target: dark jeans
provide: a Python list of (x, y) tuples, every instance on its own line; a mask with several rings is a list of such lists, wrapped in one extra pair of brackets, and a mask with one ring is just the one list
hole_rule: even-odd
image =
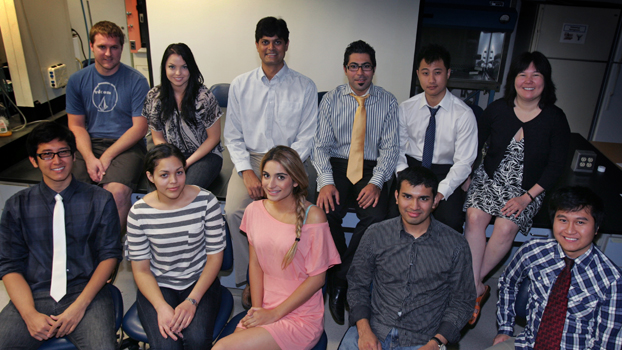
[[(327, 217), (332, 236), (337, 249), (340, 254), (342, 263), (331, 269), (331, 279), (334, 284), (342, 287), (346, 285), (346, 276), (361, 239), (368, 226), (374, 223), (379, 222), (385, 219), (387, 213), (388, 201), (388, 187), (386, 183), (382, 190), (376, 207), (371, 206), (366, 209), (362, 209), (357, 203), (356, 199), (361, 191), (369, 182), (373, 174), (373, 169), (376, 165), (375, 161), (364, 161), (363, 178), (355, 184), (352, 184), (346, 175), (347, 169), (347, 159), (331, 158), (331, 162), (335, 186), (339, 193), (340, 200), (340, 204), (335, 203), (335, 210), (328, 213)], [(354, 208), (359, 221), (354, 229), (350, 244), (346, 245), (344, 231), (342, 227), (343, 217), (347, 214), (348, 208)]]
[[(201, 350), (199, 349), (209, 350), (212, 346), (212, 336), (216, 317), (219, 311), (221, 295), (220, 283), (217, 277), (199, 302), (193, 319), (188, 327), (182, 331), (183, 337), (175, 341), (169, 337), (166, 339), (162, 336), (159, 330), (157, 313), (153, 306), (142, 294), (138, 289), (137, 293), (137, 309), (139, 318), (149, 340), (150, 349), (155, 350), (174, 349)], [(183, 290), (178, 291), (169, 288), (159, 287), (166, 302), (174, 308), (176, 307), (188, 297), (195, 285), (195, 284)]]
[[(433, 213), (435, 219), (449, 226), (462, 234), (465, 220), (465, 214), (463, 210), (463, 206), (466, 198), (466, 193), (459, 187), (448, 197), (441, 201)], [(452, 165), (446, 164), (432, 164), (431, 169), (433, 173), (437, 176), (439, 182), (445, 179)], [(398, 216), (399, 212), (395, 201), (391, 201), (389, 213), (390, 218)], [(421, 162), (407, 155), (406, 157), (409, 167), (421, 166)], [(396, 190), (398, 185), (395, 180), (395, 185), (392, 192)]]
[(207, 189), (220, 173), (223, 162), (223, 157), (213, 153), (208, 153), (206, 156), (194, 163), (187, 169), (186, 176), (186, 184), (195, 185)]
[[(82, 319), (73, 332), (66, 336), (78, 349), (115, 349), (116, 338), (113, 300), (109, 289), (104, 286), (88, 306)], [(25, 322), (12, 302), (7, 305), (0, 313), (0, 349), (38, 349), (43, 343), (31, 337)], [(49, 291), (42, 291), (33, 293), (36, 311), (48, 315), (58, 315), (65, 311), (78, 297), (83, 290), (86, 284), (69, 287), (67, 293), (58, 303), (50, 297)]]

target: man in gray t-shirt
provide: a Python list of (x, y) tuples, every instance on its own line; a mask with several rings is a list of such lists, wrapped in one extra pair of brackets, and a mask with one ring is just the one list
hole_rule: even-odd
[(141, 115), (144, 100), (149, 88), (147, 81), (138, 71), (120, 62), (124, 39), (124, 34), (116, 24), (103, 20), (92, 27), (90, 33), (90, 47), (94, 54), (95, 63), (77, 72), (70, 77), (67, 87), (66, 106), (69, 127), (75, 135), (78, 149), (73, 174), (81, 181), (100, 184), (113, 195), (118, 209), (122, 230), (126, 225), (127, 215), (131, 205), (130, 196), (140, 177), (144, 155), (146, 151), (144, 139), (148, 127), (146, 118)]

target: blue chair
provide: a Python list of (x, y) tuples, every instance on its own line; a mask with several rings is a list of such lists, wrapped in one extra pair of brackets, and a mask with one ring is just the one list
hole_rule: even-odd
[[(129, 310), (128, 310), (123, 319), (123, 331), (132, 339), (144, 343), (148, 343), (148, 339), (143, 327), (138, 316), (136, 303), (135, 302)], [(216, 339), (226, 324), (232, 312), (234, 300), (230, 291), (225, 287), (221, 285), (221, 298), (219, 311), (216, 318), (212, 339)], [(223, 271), (231, 269), (233, 265), (233, 254), (229, 229), (227, 224), (225, 222), (226, 238), (226, 247), (223, 253), (223, 260), (221, 268), (221, 271)]]
[(218, 84), (215, 84), (210, 87), (210, 91), (213, 93), (217, 100), (220, 107), (223, 108), (227, 108), (228, 95), (230, 84), (222, 83)]
[(527, 311), (527, 304), (529, 297), (530, 280), (528, 277), (522, 280), (515, 302), (515, 313), (518, 318), (526, 319)]
[[(115, 310), (115, 331), (118, 331), (122, 321), (123, 317), (123, 301), (121, 293), (117, 287), (111, 284), (107, 284), (107, 286), (110, 290), (112, 297)], [(77, 348), (65, 337), (60, 338), (54, 338), (44, 342), (38, 349), (41, 350), (76, 350)]]

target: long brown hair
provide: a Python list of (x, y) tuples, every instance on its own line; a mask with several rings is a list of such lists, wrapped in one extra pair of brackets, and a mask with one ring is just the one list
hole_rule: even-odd
[(284, 269), (292, 262), (296, 252), (298, 241), (300, 240), (302, 228), (305, 217), (305, 204), (308, 186), (308, 177), (305, 171), (304, 165), (297, 152), (291, 148), (286, 146), (276, 146), (266, 153), (262, 159), (260, 168), (262, 172), (266, 163), (271, 160), (280, 163), (292, 179), (298, 186), (293, 187), (293, 193), (296, 204), (296, 222), (295, 226), (296, 234), (296, 239), (291, 247), (284, 257), (282, 263), (282, 269)]

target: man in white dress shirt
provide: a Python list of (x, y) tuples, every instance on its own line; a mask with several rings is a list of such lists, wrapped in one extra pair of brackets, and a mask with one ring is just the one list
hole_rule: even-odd
[[(435, 44), (422, 48), (417, 57), (418, 66), (417, 73), (418, 79), (424, 92), (416, 95), (399, 105), (399, 113), (400, 153), (396, 170), (400, 172), (409, 166), (417, 166), (422, 165), (430, 168), (437, 176), (440, 182), (435, 200), (438, 204), (433, 216), (439, 221), (446, 224), (459, 232), (463, 232), (464, 216), (462, 209), (466, 194), (461, 187), (471, 172), (471, 167), (477, 156), (478, 137), (476, 120), (471, 108), (447, 90), (446, 86), (451, 73), (449, 51)], [(429, 152), (431, 165), (426, 166), (424, 156), (427, 131), (434, 108), (435, 110), (435, 131), (429, 139), (433, 140), (433, 146), (430, 142), (427, 146), (433, 148)]]
[(244, 210), (252, 201), (262, 199), (264, 195), (261, 184), (259, 168), (261, 159), (266, 152), (276, 145), (286, 145), (297, 151), (304, 162), (309, 156), (316, 127), (318, 102), (316, 86), (311, 79), (289, 68), (284, 60), (289, 43), (289, 33), (285, 20), (267, 16), (258, 22), (255, 33), (256, 47), (262, 62), (261, 67), (236, 77), (230, 86), (224, 134), (225, 142), (235, 167), (228, 185), (225, 209), (225, 215), (231, 234), (234, 257), (235, 277), (238, 284), (245, 282), (249, 258), (248, 242), (246, 237), (239, 229)]

